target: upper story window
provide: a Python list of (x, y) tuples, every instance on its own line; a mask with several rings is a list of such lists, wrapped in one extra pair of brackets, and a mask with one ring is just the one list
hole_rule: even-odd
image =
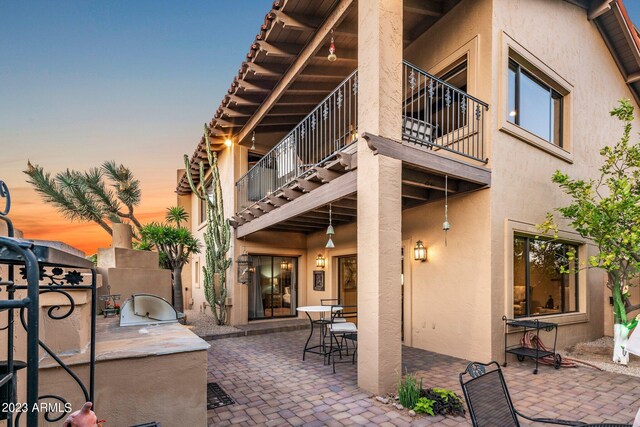
[[(578, 281), (579, 273), (575, 271), (578, 264), (578, 246), (568, 243), (538, 239), (532, 237), (516, 235), (514, 239), (513, 250), (514, 257), (513, 262), (513, 307), (514, 317), (522, 317), (566, 313), (578, 311)], [(572, 270), (572, 273), (562, 273), (563, 268)], [(572, 258), (571, 253), (575, 254)]]
[(551, 143), (559, 147), (563, 147), (562, 133), (563, 119), (563, 99), (562, 95), (515, 61), (510, 58), (508, 77), (508, 97), (507, 120)]

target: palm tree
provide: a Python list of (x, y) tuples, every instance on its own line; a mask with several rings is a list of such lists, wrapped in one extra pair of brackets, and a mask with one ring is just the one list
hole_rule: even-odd
[(172, 270), (172, 303), (178, 312), (184, 310), (182, 287), (182, 270), (184, 266), (189, 260), (192, 254), (200, 253), (200, 243), (187, 228), (181, 226), (180, 223), (188, 220), (188, 215), (182, 207), (172, 207), (167, 209), (166, 219), (165, 223), (152, 222), (143, 226), (140, 230), (142, 241), (150, 246), (157, 248), (161, 258), (161, 264), (166, 268)]

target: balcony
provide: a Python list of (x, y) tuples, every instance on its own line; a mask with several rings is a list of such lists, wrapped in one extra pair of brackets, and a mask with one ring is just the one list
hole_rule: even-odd
[[(326, 226), (327, 204), (340, 200), (340, 206), (350, 210), (343, 213), (345, 222), (354, 221), (356, 214), (355, 196), (356, 186), (355, 174), (351, 173), (357, 166), (356, 142), (358, 137), (357, 110), (358, 78), (356, 69), (244, 175), (236, 182), (237, 194), (236, 214), (231, 223), (236, 227), (245, 225), (239, 237), (264, 228), (310, 232)], [(402, 144), (371, 135), (376, 141), (368, 141), (371, 149), (403, 160), (403, 208), (408, 208), (432, 199), (431, 195), (425, 197), (423, 189), (445, 191), (440, 183), (446, 174), (452, 187), (464, 191), (488, 185), (486, 176), (458, 185), (467, 175), (454, 173), (461, 168), (473, 168), (471, 175), (488, 171), (481, 167), (487, 163), (483, 136), (487, 104), (409, 63), (403, 63)], [(269, 221), (265, 218), (270, 211), (290, 203), (291, 210), (285, 214), (280, 208), (278, 215), (270, 214)], [(416, 161), (417, 157), (435, 159), (436, 167), (427, 162)], [(312, 191), (314, 196), (303, 198)], [(258, 222), (247, 225), (264, 215)], [(302, 216), (314, 210), (313, 215)]]

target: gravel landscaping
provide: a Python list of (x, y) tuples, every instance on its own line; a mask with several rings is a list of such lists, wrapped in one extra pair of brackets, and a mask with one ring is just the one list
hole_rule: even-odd
[(196, 334), (202, 337), (207, 336), (228, 334), (230, 333), (241, 332), (241, 330), (232, 326), (223, 326), (215, 325), (213, 315), (209, 313), (202, 312), (198, 310), (185, 310), (186, 321), (185, 325), (191, 329)]
[(640, 377), (640, 357), (631, 354), (629, 362), (627, 366), (617, 364), (612, 361), (613, 347), (613, 337), (603, 337), (590, 342), (576, 344), (566, 350), (566, 356), (572, 359), (593, 365), (604, 371), (617, 373)]

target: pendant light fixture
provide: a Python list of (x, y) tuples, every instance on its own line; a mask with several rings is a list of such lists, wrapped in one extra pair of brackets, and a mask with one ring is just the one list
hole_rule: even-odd
[(336, 50), (335, 47), (333, 34), (335, 30), (331, 29), (331, 40), (329, 50), (329, 54), (327, 58), (330, 62), (332, 62), (336, 61), (337, 57), (335, 53)]
[(445, 176), (445, 219), (443, 223), (442, 228), (445, 232), (445, 246), (447, 246), (447, 233), (449, 229), (450, 231), (451, 225), (448, 220), (448, 176)]
[(327, 229), (326, 233), (329, 237), (325, 247), (331, 249), (331, 248), (335, 248), (335, 246), (332, 240), (332, 237), (335, 233), (334, 229), (332, 225), (332, 208), (330, 203), (329, 208), (329, 225)]
[(251, 142), (252, 140), (251, 150), (255, 150), (256, 149), (255, 142), (255, 131), (253, 131), (252, 136)]

